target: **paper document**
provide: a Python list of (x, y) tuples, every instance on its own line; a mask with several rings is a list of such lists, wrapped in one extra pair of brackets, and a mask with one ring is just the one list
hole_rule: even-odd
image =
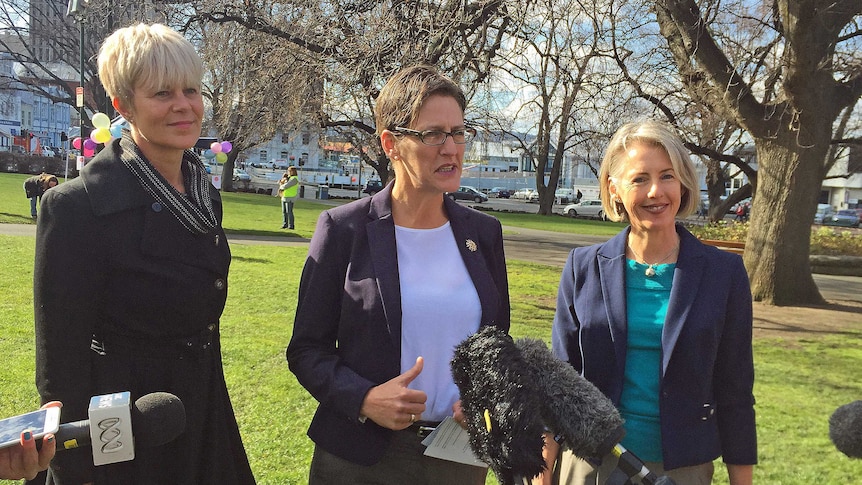
[(487, 468), (489, 466), (477, 458), (472, 451), (469, 442), (469, 437), (467, 431), (460, 426), (452, 417), (447, 417), (436, 429), (423, 440), (422, 444), (426, 446), (424, 455), (436, 458), (460, 463), (474, 466)]

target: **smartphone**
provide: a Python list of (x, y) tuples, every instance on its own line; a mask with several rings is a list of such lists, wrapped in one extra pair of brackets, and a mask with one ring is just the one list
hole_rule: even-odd
[(45, 434), (54, 433), (59, 429), (60, 407), (51, 407), (1, 420), (0, 421), (0, 448), (20, 444), (21, 431), (30, 430), (36, 439), (42, 438)]

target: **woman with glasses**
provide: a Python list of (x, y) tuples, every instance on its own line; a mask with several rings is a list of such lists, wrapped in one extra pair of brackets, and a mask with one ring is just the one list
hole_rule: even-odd
[(483, 326), (490, 325), (509, 330), (509, 301), (501, 226), (498, 220), (452, 201), (443, 194), (459, 188), (465, 146), (475, 132), (464, 123), (465, 96), (458, 86), (430, 66), (415, 66), (401, 70), (386, 83), (377, 100), (375, 115), (381, 146), (392, 163), (396, 178), (376, 195), (321, 213), (300, 282), (294, 332), (286, 353), (291, 371), (320, 404), (308, 432), (315, 445), (309, 484), (485, 484), (486, 469), (423, 456), (422, 439), (442, 420), (450, 416), (463, 423), (458, 390), (448, 368), (455, 346)]

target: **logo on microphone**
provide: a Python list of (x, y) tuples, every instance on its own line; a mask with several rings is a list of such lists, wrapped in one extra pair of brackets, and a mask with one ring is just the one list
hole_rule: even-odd
[(121, 451), (124, 447), (123, 441), (121, 441), (122, 433), (120, 426), (122, 422), (120, 418), (114, 417), (109, 417), (98, 422), (98, 427), (100, 431), (99, 438), (102, 443), (101, 450), (104, 453), (113, 453)]

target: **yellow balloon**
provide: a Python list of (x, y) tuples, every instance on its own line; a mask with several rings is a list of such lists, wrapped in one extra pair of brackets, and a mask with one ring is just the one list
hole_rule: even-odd
[(104, 143), (108, 142), (111, 138), (111, 134), (109, 129), (103, 128), (98, 128), (93, 131), (92, 138), (98, 143)]
[(219, 163), (225, 163), (228, 157), (227, 154), (223, 153), (224, 152), (220, 152), (215, 154), (216, 161)]
[(100, 128), (109, 129), (110, 127), (110, 118), (104, 113), (99, 112), (95, 113), (92, 119), (93, 126), (96, 128)]

